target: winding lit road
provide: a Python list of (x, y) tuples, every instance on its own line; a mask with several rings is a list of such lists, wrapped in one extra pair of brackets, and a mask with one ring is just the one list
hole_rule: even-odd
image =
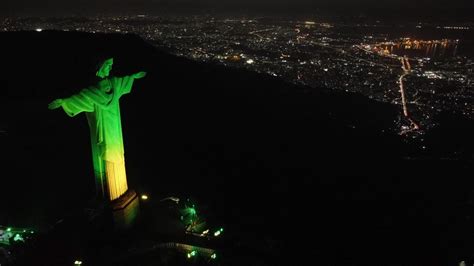
[(412, 129), (417, 130), (420, 128), (418, 124), (410, 117), (407, 106), (406, 101), (405, 90), (403, 81), (404, 77), (410, 74), (411, 74), (411, 66), (409, 62), (408, 57), (405, 56), (400, 58), (402, 64), (402, 68), (404, 72), (400, 77), (399, 79), (399, 83), (401, 96), (403, 111), (405, 118), (409, 120), (412, 126)]

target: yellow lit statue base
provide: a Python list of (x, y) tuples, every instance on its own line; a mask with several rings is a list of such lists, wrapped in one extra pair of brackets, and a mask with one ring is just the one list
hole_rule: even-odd
[(110, 200), (114, 200), (117, 199), (126, 192), (128, 188), (127, 183), (125, 168), (125, 162), (123, 161), (119, 162), (115, 162), (105, 161), (107, 182), (108, 192)]

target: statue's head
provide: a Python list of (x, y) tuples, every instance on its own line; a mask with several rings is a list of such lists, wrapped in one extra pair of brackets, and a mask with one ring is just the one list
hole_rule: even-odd
[(110, 58), (106, 60), (100, 65), (100, 67), (96, 73), (96, 76), (103, 78), (108, 77), (112, 68), (113, 62), (113, 58)]

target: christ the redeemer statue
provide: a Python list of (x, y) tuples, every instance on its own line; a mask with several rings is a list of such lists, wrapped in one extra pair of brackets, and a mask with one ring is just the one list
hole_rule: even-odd
[(128, 188), (125, 167), (119, 100), (121, 96), (130, 92), (135, 79), (143, 78), (146, 74), (145, 72), (139, 72), (129, 76), (119, 77), (109, 77), (113, 62), (113, 58), (104, 61), (96, 74), (101, 79), (98, 83), (82, 90), (78, 93), (68, 98), (61, 99), (57, 99), (50, 103), (48, 109), (54, 109), (62, 107), (66, 114), (72, 117), (82, 112), (86, 113), (89, 126), (91, 139), (94, 170), (98, 192), (104, 197), (113, 200), (118, 198), (126, 192)]

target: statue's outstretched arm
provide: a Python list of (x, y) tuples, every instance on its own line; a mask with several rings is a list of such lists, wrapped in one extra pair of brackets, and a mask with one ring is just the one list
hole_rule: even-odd
[(62, 106), (63, 102), (63, 100), (61, 99), (57, 99), (55, 100), (50, 103), (49, 102), (48, 109), (50, 109), (51, 110), (56, 109)]
[(138, 72), (134, 74), (132, 74), (132, 77), (136, 78), (134, 79), (139, 79), (144, 77), (146, 76), (146, 72), (142, 71), (140, 72)]

